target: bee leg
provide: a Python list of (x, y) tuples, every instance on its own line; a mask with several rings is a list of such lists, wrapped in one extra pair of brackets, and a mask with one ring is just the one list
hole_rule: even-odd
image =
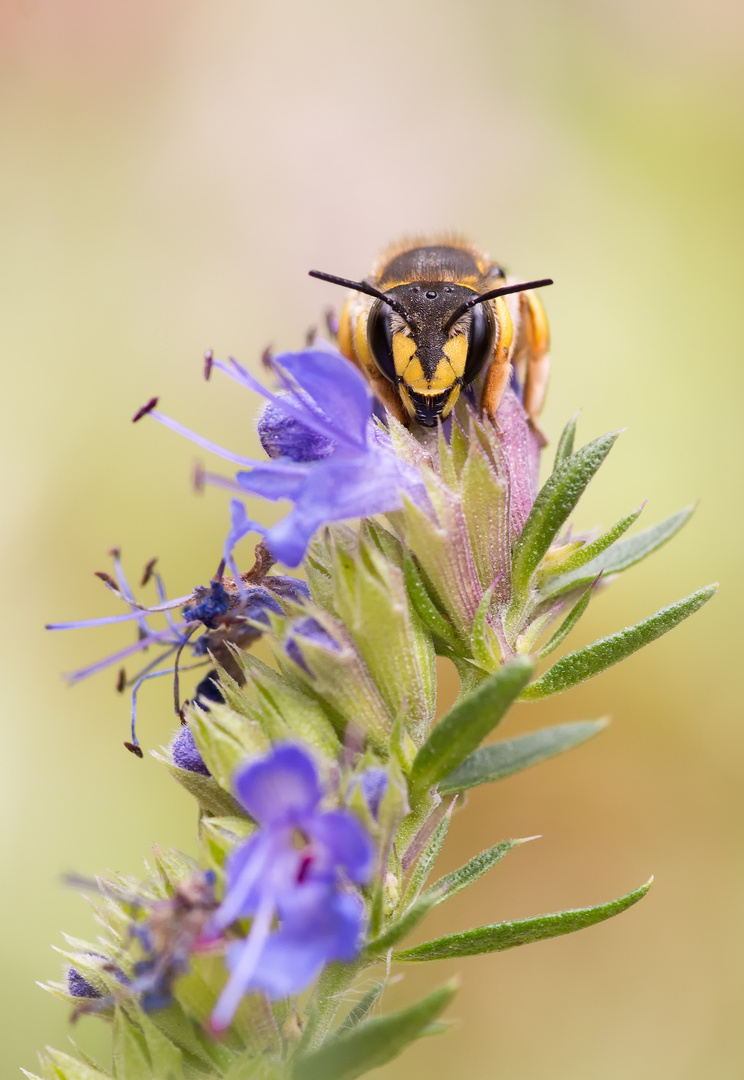
[(511, 373), (511, 365), (508, 359), (498, 360), (494, 359), (488, 369), (484, 382), (480, 405), (481, 411), (488, 415), (493, 422), (498, 426), (496, 414), (504, 392), (509, 382)]
[(546, 316), (541, 303), (532, 291), (522, 294), (527, 359), (524, 392), (524, 408), (532, 428), (543, 446), (547, 444), (547, 439), (536, 420), (542, 409), (546, 393), (550, 366), (549, 341), (549, 334)]

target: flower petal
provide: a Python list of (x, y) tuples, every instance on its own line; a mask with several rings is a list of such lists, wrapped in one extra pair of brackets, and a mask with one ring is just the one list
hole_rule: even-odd
[(313, 812), (322, 795), (317, 770), (311, 757), (297, 746), (290, 744), (277, 744), (267, 757), (244, 766), (235, 774), (234, 787), (236, 796), (248, 813), (263, 825), (293, 824)]
[(273, 501), (284, 499), (295, 500), (303, 491), (310, 476), (307, 463), (297, 463), (288, 469), (286, 459), (278, 459), (277, 461), (264, 464), (250, 471), (239, 471), (236, 475), (236, 481), (244, 490)]
[(323, 887), (303, 890), (301, 903), (293, 910), (285, 912), (280, 929), (268, 938), (249, 988), (264, 991), (272, 1000), (297, 995), (308, 987), (326, 964), (335, 961), (352, 962), (359, 953), (364, 922), (364, 909), (360, 898), (354, 894), (342, 893)]
[(336, 880), (338, 869), (342, 869), (351, 881), (360, 884), (368, 882), (373, 867), (374, 849), (371, 838), (361, 823), (351, 811), (340, 810), (314, 815), (304, 826), (313, 841), (316, 858), (313, 864), (312, 875), (327, 875)]
[(367, 445), (367, 426), (372, 413), (374, 399), (365, 379), (352, 363), (339, 352), (311, 348), (294, 353), (286, 353), (276, 356), (273, 362), (278, 369), (287, 372), (298, 386), (304, 390), (330, 420), (332, 429), (341, 424), (344, 437), (352, 439), (362, 448)]

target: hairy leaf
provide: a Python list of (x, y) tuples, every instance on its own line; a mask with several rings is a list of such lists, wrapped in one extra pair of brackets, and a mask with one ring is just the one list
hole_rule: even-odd
[(509, 851), (533, 838), (509, 839), (501, 842), (477, 855), (457, 870), (442, 877), (423, 896), (433, 895), (435, 905), (444, 902), (476, 881), (498, 863)]
[(573, 722), (555, 726), (480, 748), (463, 761), (460, 766), (440, 783), (439, 789), (442, 794), (447, 794), (500, 780), (578, 745), (601, 731), (609, 721), (602, 720)]
[(421, 889), (425, 884), (440, 853), (452, 818), (452, 807), (444, 815), (432, 834), (422, 853), (417, 859), (404, 895), (404, 903), (407, 904), (416, 898)]
[(369, 989), (349, 1012), (332, 1037), (338, 1037), (346, 1031), (356, 1027), (367, 1018), (384, 991), (386, 985), (386, 981), (378, 981)]
[[(639, 517), (646, 503), (622, 518), (609, 529), (594, 540), (580, 547), (561, 562), (550, 570), (550, 576), (563, 576), (585, 566), (599, 556), (622, 536)], [(541, 577), (543, 572), (541, 567), (540, 573)]]
[(616, 900), (598, 906), (544, 915), (520, 921), (500, 923), (442, 937), (394, 954), (394, 959), (405, 961), (427, 961), (476, 955), (499, 951), (566, 934), (588, 927), (617, 915), (639, 901), (650, 888), (652, 879), (638, 889)]
[(592, 593), (592, 587), (588, 586), (566, 616), (563, 621), (553, 634), (539, 651), (537, 655), (540, 660), (548, 656), (556, 649), (575, 626), (588, 607)]
[(533, 669), (532, 661), (519, 655), (486, 679), (471, 693), (457, 702), (453, 707), (435, 726), (414, 760), (410, 777), (412, 791), (420, 793), (427, 790), (457, 767), (464, 758), (476, 748), (497, 724), (525, 686)]
[(384, 954), (412, 931), (423, 919), (433, 907), (443, 899), (437, 886), (433, 886), (417, 899), (400, 918), (394, 922), (378, 937), (369, 943), (364, 953), (369, 957), (374, 957)]
[(515, 596), (523, 596), (533, 575), (562, 526), (575, 507), (582, 493), (607, 456), (620, 432), (613, 432), (598, 438), (570, 455), (556, 471), (552, 473), (538, 494), (514, 550), (512, 566), (512, 577)]
[(395, 1058), (409, 1045), (424, 1034), (429, 1025), (439, 1016), (454, 994), (456, 987), (450, 982), (407, 1009), (385, 1016), (371, 1019), (325, 1043), (315, 1052), (297, 1059), (293, 1071), (293, 1080), (353, 1080), (369, 1070), (380, 1067)]
[[(65, 1080), (110, 1080), (110, 1075), (82, 1062), (63, 1052), (47, 1047), (41, 1056), (41, 1064), (47, 1074)], [(34, 1074), (27, 1073), (27, 1077)]]
[(578, 411), (567, 423), (562, 432), (556, 448), (553, 471), (558, 470), (574, 452), (574, 445), (576, 428), (579, 415)]
[(541, 594), (547, 598), (555, 596), (590, 582), (601, 573), (605, 575), (621, 572), (640, 561), (655, 551), (675, 535), (690, 518), (695, 506), (689, 506), (672, 515), (666, 519), (626, 540), (616, 543), (586, 564), (568, 573), (562, 573), (546, 583)]
[(717, 589), (717, 585), (710, 585), (673, 604), (661, 609), (643, 621), (592, 643), (561, 658), (540, 677), (523, 691), (520, 700), (535, 700), (559, 693), (593, 677), (665, 634), (695, 612), (713, 596)]

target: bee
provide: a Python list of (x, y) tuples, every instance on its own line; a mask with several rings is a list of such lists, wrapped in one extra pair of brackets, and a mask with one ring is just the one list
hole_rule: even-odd
[(501, 399), (514, 371), (524, 388), (524, 409), (538, 433), (537, 421), (545, 396), (549, 367), (549, 333), (544, 309), (533, 290), (553, 283), (550, 279), (519, 283), (471, 243), (458, 239), (404, 242), (385, 251), (367, 280), (354, 281), (313, 270), (309, 275), (354, 290), (341, 312), (338, 331), (339, 350), (362, 370), (382, 404), (400, 421), (432, 427), (449, 416), (461, 392), (483, 374), (479, 407), (494, 419)]

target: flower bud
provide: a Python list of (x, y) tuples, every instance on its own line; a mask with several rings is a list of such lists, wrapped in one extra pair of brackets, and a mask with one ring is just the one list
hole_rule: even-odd
[(174, 765), (181, 769), (206, 776), (211, 775), (196, 746), (192, 732), (188, 724), (182, 724), (170, 744), (171, 757)]

